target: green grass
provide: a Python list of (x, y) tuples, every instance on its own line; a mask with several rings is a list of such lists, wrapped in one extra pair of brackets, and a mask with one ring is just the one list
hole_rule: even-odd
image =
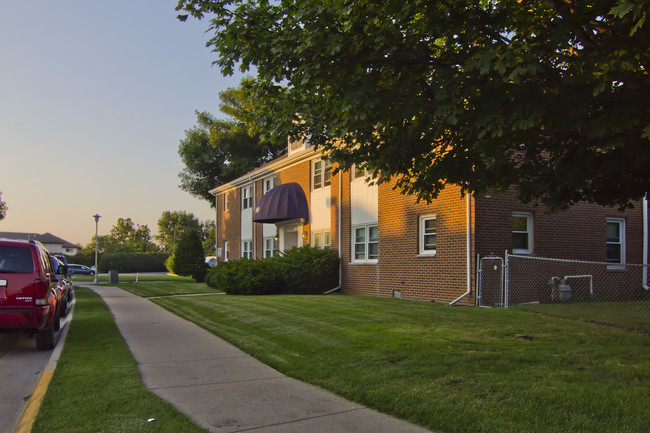
[[(367, 406), (437, 431), (448, 432), (650, 432), (650, 339), (647, 335), (514, 309), (506, 310), (450, 307), (429, 303), (389, 299), (343, 296), (281, 296), (243, 297), (217, 296), (158, 298), (154, 302), (206, 328), (287, 375), (312, 383)], [(514, 338), (517, 333), (533, 339)]]
[(584, 321), (647, 333), (650, 333), (650, 299), (626, 302), (588, 302), (557, 304), (534, 304), (512, 307), (540, 313), (555, 317), (572, 318), (578, 318)]
[[(61, 356), (32, 431), (45, 433), (62, 432), (68, 433), (107, 432), (205, 432), (177, 410), (170, 404), (151, 393), (142, 384), (136, 363), (117, 328), (109, 310), (101, 298), (89, 289), (75, 287), (76, 304), (73, 318)], [(156, 421), (147, 423), (151, 417)]]
[[(189, 277), (185, 277), (174, 275), (130, 275), (118, 274), (119, 280), (120, 283), (127, 282), (135, 282), (137, 277), (139, 282), (165, 281), (178, 282), (193, 282), (194, 280)], [(94, 276), (72, 276), (73, 283), (81, 283), (94, 282)], [(98, 275), (98, 282), (107, 284), (109, 280), (107, 275)]]
[(222, 292), (212, 288), (203, 283), (197, 283), (191, 280), (182, 283), (166, 281), (161, 281), (145, 283), (119, 283), (116, 286), (142, 297), (168, 296), (172, 296), (194, 294), (209, 294), (220, 293)]

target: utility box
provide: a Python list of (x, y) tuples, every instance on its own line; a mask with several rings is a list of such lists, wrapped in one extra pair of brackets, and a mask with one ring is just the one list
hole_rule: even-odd
[(117, 284), (119, 283), (119, 279), (118, 272), (117, 270), (110, 270), (108, 271), (109, 283), (112, 284)]

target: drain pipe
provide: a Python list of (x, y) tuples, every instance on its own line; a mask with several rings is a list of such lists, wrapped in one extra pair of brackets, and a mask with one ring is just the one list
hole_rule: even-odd
[(648, 196), (646, 195), (643, 199), (643, 287), (646, 291), (650, 291), (650, 287), (648, 287)]
[(471, 232), (472, 234), (471, 225), (471, 194), (467, 193), (466, 195), (467, 199), (467, 205), (466, 203), (467, 213), (466, 242), (466, 251), (467, 249), (466, 258), (467, 265), (466, 267), (467, 287), (467, 291), (459, 297), (447, 305), (452, 306), (462, 299), (469, 295), (471, 292), (471, 255)]
[(327, 295), (340, 290), (342, 286), (342, 258), (341, 251), (342, 253), (341, 242), (341, 224), (342, 192), (342, 171), (339, 171), (338, 180), (339, 185), (338, 204), (338, 213), (337, 217), (338, 221), (337, 233), (338, 239), (338, 246), (339, 268), (339, 282), (338, 286), (334, 288), (323, 293), (325, 295)]

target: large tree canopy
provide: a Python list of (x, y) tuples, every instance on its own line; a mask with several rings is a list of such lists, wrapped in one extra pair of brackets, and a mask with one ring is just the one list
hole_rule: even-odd
[(182, 189), (197, 197), (205, 199), (214, 207), (215, 203), (214, 198), (209, 191), (219, 185), (234, 179), (282, 154), (286, 149), (286, 140), (270, 140), (262, 137), (255, 119), (259, 116), (254, 102), (253, 81), (250, 77), (243, 80), (240, 87), (227, 89), (219, 94), (221, 112), (229, 116), (229, 120), (217, 119), (207, 112), (197, 113), (197, 125), (186, 132), (186, 138), (180, 142), (178, 153), (186, 167), (179, 175)]
[(224, 74), (231, 74), (235, 68), (257, 70), (256, 94), (263, 109), (258, 123), (271, 133), (309, 136), (313, 144), (324, 146), (345, 168), (356, 162), (377, 169), (381, 179), (396, 178), (400, 189), (426, 200), (433, 199), (446, 184), (459, 184), (465, 192), (477, 194), (504, 190), (514, 185), (521, 201), (541, 202), (556, 211), (582, 200), (623, 207), (644, 196), (650, 187), (650, 77), (647, 70), (650, 59), (650, 25), (645, 22), (650, 0), (409, 0), (405, 1), (337, 0), (324, 1), (180, 0), (177, 7), (181, 21), (189, 15), (210, 18), (215, 36), (207, 43), (219, 56), (216, 62)]

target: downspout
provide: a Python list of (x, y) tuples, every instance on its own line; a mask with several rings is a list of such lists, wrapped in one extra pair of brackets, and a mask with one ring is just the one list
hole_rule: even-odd
[[(252, 258), (255, 259), (257, 258), (256, 253), (256, 223), (252, 221), (252, 217), (251, 216), (252, 230)], [(253, 206), (256, 206), (255, 192), (256, 188), (255, 187), (255, 183), (252, 179), (252, 175), (249, 175), (249, 179), (252, 183), (251, 190), (252, 202)], [(254, 208), (251, 207), (251, 212), (254, 213)]]
[(338, 239), (338, 246), (339, 268), (339, 282), (338, 286), (334, 288), (323, 293), (325, 295), (330, 294), (341, 289), (342, 285), (342, 264), (341, 231), (341, 222), (342, 194), (342, 173), (343, 172), (339, 171), (339, 182), (338, 207), (337, 217), (338, 221), (337, 233)]
[(467, 210), (467, 214), (466, 241), (466, 260), (467, 264), (466, 269), (467, 291), (448, 305), (452, 306), (459, 301), (467, 296), (471, 293), (471, 275), (472, 277), (471, 260), (472, 255), (471, 252), (471, 236), (472, 232), (471, 227), (471, 194), (466, 193), (467, 201), (466, 206)]
[(643, 199), (643, 275), (643, 287), (646, 291), (650, 291), (650, 287), (648, 287), (648, 196), (646, 195)]

